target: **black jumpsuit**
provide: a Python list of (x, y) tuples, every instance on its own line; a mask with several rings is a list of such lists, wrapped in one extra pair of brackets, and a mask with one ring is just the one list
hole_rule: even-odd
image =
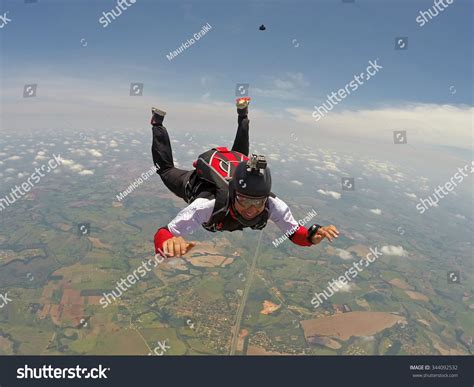
[[(157, 172), (168, 189), (176, 195), (184, 200), (188, 203), (185, 186), (190, 182), (191, 186), (195, 184), (197, 178), (195, 170), (185, 170), (177, 168), (174, 165), (170, 140), (166, 128), (161, 124), (152, 126), (153, 137), (152, 154), (154, 163), (157, 168)], [(236, 151), (248, 156), (249, 150), (249, 120), (247, 116), (239, 115), (237, 132), (233, 143), (232, 150)]]

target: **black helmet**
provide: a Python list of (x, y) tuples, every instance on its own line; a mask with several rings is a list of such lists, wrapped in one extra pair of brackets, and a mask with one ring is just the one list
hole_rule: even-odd
[(260, 155), (252, 154), (248, 160), (239, 163), (233, 173), (233, 175), (229, 185), (229, 192), (231, 200), (233, 201), (236, 193), (239, 193), (246, 196), (257, 197), (268, 197), (271, 192), (271, 175), (264, 155)]

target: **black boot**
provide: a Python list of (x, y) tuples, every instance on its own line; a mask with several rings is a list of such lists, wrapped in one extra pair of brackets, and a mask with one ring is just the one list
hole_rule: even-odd
[(154, 107), (152, 107), (152, 115), (151, 124), (155, 126), (156, 125), (162, 125), (166, 112)]
[(250, 97), (246, 97), (244, 98), (237, 98), (236, 100), (237, 112), (239, 116), (240, 117), (244, 117), (248, 115), (248, 108), (250, 101)]

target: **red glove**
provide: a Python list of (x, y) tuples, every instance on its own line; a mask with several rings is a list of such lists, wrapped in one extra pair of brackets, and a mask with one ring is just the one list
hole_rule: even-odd
[(158, 254), (160, 250), (163, 251), (163, 243), (167, 240), (173, 237), (173, 234), (165, 227), (161, 227), (163, 228), (158, 229), (154, 237), (155, 250), (155, 254)]

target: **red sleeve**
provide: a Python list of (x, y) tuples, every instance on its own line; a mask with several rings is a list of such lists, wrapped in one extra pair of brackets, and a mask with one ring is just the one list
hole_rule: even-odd
[(154, 236), (155, 252), (157, 255), (159, 252), (159, 250), (163, 250), (163, 243), (174, 236), (166, 227), (161, 227), (163, 228), (158, 229)]
[(308, 230), (307, 228), (303, 226), (299, 226), (297, 229), (289, 238), (292, 242), (298, 245), (303, 246), (311, 246), (314, 244), (310, 242), (309, 242), (307, 238), (308, 238)]

